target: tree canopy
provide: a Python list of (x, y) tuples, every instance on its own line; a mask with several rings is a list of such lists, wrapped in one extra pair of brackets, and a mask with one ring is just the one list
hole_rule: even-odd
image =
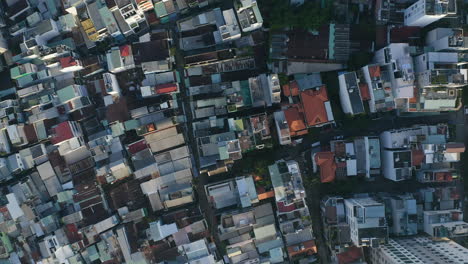
[(323, 8), (318, 4), (314, 2), (308, 2), (299, 6), (291, 6), (287, 0), (268, 0), (266, 1), (262, 1), (261, 8), (263, 6), (266, 10), (262, 13), (269, 17), (270, 25), (270, 29), (280, 29), (288, 27), (298, 28), (310, 30), (316, 30), (322, 25), (328, 23), (330, 20), (331, 7), (327, 6)]

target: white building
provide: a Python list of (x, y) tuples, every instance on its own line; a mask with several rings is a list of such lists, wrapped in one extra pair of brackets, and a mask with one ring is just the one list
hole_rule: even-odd
[[(129, 0), (117, 0), (116, 3), (121, 15), (130, 28), (134, 31), (138, 31), (140, 23), (144, 22), (145, 20), (144, 12), (136, 5), (135, 5), (133, 1)], [(110, 10), (113, 11), (113, 9)]]
[(402, 263), (428, 264), (445, 263), (454, 263), (461, 264), (465, 263), (468, 255), (468, 249), (458, 244), (451, 240), (446, 239), (442, 240), (433, 240), (427, 237), (419, 236), (406, 238), (390, 239), (388, 244), (384, 245), (379, 248), (372, 248), (370, 251), (370, 257), (371, 263), (399, 264)]
[(434, 49), (434, 51), (455, 51), (468, 50), (468, 37), (464, 37), (463, 29), (453, 28), (437, 28), (430, 31), (426, 34), (426, 45)]
[(267, 74), (270, 99), (272, 104), (277, 104), (281, 102), (281, 88), (278, 75), (276, 74), (269, 74), (268, 76)]
[(243, 32), (247, 32), (255, 30), (261, 28), (263, 24), (263, 20), (256, 0), (240, 0), (240, 6), (238, 2), (237, 4), (239, 5), (236, 11)]
[(388, 229), (385, 214), (385, 205), (371, 198), (367, 197), (355, 198), (345, 199), (346, 215), (346, 222), (350, 225), (351, 239), (354, 244), (359, 247), (367, 246), (373, 248), (377, 247), (388, 242)]
[(385, 131), (380, 135), (380, 139), (382, 150), (382, 159), (384, 175), (387, 178), (396, 181), (403, 180), (411, 175), (411, 153), (408, 149), (409, 144), (419, 135), (425, 134), (424, 133), (420, 126), (415, 128), (411, 128), (389, 131)]
[(452, 52), (427, 52), (415, 57), (414, 58), (415, 68), (418, 92), (419, 96), (419, 106), (418, 110), (423, 111), (437, 111), (456, 110), (459, 99), (459, 89), (467, 84), (468, 70), (459, 68), (459, 54)]
[(218, 30), (215, 34), (215, 39), (220, 38), (223, 42), (227, 42), (235, 40), (240, 38), (241, 36), (241, 31), (239, 26), (233, 9), (223, 10), (222, 12), (224, 20), (224, 24), (223, 25), (219, 25)]
[(407, 26), (415, 26), (424, 27), (445, 17), (451, 14), (456, 14), (456, 0), (420, 0), (415, 3), (407, 8), (404, 12), (404, 24)]
[(375, 62), (382, 65), (387, 63), (390, 67), (389, 69), (390, 73), (389, 75), (390, 79), (392, 92), (395, 99), (396, 107), (402, 110), (406, 110), (408, 107), (408, 99), (414, 97), (414, 80), (413, 61), (410, 55), (410, 51), (409, 44), (405, 43), (392, 43), (386, 47), (376, 51), (374, 59)]
[(387, 65), (372, 64), (374, 65), (367, 65), (361, 68), (361, 70), (364, 80), (367, 85), (369, 92), (369, 97), (368, 103), (370, 112), (389, 111), (395, 108), (395, 103), (391, 87), (392, 87), (390, 75), (391, 71), (391, 65), (387, 64)]
[(424, 232), (431, 236), (436, 238), (443, 237), (451, 237), (464, 236), (468, 234), (468, 223), (463, 221), (463, 212), (460, 210), (442, 210), (438, 211), (424, 211), (423, 216)]
[(460, 161), (460, 153), (465, 150), (464, 145), (460, 143), (447, 143), (448, 134), (448, 126), (441, 124), (436, 126), (417, 126), (410, 128), (406, 128), (395, 130), (384, 131), (380, 136), (381, 148), (381, 153), (384, 177), (394, 181), (400, 181), (410, 179), (413, 174), (413, 169), (417, 169), (418, 180), (425, 182), (430, 181), (450, 181), (458, 175), (451, 168), (455, 162)]
[(291, 144), (291, 139), (289, 127), (285, 117), (284, 111), (279, 111), (274, 113), (275, 123), (279, 140), (280, 144), (282, 145), (286, 145)]
[(391, 224), (389, 221), (389, 231), (391, 235), (397, 236), (416, 235), (418, 232), (418, 220), (416, 199), (410, 194), (404, 195), (393, 195), (385, 197), (382, 197), (387, 209), (389, 209), (387, 212), (387, 218), (392, 219)]

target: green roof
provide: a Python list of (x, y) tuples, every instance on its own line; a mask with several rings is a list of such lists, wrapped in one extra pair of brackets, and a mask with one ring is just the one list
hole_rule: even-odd
[(88, 254), (88, 256), (91, 262), (93, 262), (99, 259), (99, 254), (95, 245), (91, 245), (93, 246), (88, 247), (86, 250)]
[(115, 32), (119, 31), (116, 20), (107, 6), (105, 6), (101, 8), (100, 7), (99, 12), (102, 19), (102, 20), (106, 26), (107, 27), (111, 29), (111, 33), (115, 33)]
[(140, 121), (138, 120), (129, 120), (124, 122), (125, 131), (128, 131), (136, 129), (139, 127), (140, 127)]
[(59, 20), (62, 25), (62, 27), (71, 28), (76, 26), (76, 23), (73, 15), (71, 14), (66, 14), (59, 17)]
[(64, 191), (57, 194), (57, 201), (60, 203), (70, 201), (74, 200), (73, 199), (73, 191), (71, 190), (66, 190), (68, 191)]
[(61, 103), (64, 103), (76, 97), (75, 91), (73, 85), (70, 85), (66, 87), (57, 91), (57, 94)]
[(47, 0), (47, 7), (50, 12), (53, 15), (51, 16), (56, 16), (58, 12), (57, 9), (56, 1), (52, 0)]
[(214, 74), (212, 74), (211, 77), (212, 83), (221, 83), (221, 75), (218, 73)]
[(218, 148), (219, 153), (220, 157), (220, 160), (225, 160), (229, 159), (229, 156), (227, 146), (221, 146), (219, 147)]
[(154, 7), (157, 17), (160, 18), (167, 15), (168, 14), (165, 6), (164, 2), (160, 1), (162, 2), (157, 2), (159, 3), (154, 4)]
[(47, 72), (47, 70), (44, 70), (37, 72), (37, 75), (39, 79), (45, 78), (49, 76)]
[(247, 106), (253, 105), (252, 104), (252, 100), (248, 80), (242, 80), (244, 81), (240, 81), (240, 85), (241, 91), (240, 91), (242, 96), (244, 105)]
[(47, 139), (47, 133), (43, 122), (41, 121), (36, 123), (35, 122), (36, 133), (39, 140)]
[(99, 251), (100, 260), (101, 262), (105, 262), (112, 259), (112, 257), (109, 253), (109, 251), (105, 241), (100, 241), (100, 242), (96, 244)]
[(4, 246), (7, 251), (7, 252), (11, 252), (13, 251), (13, 247), (9, 238), (8, 235), (7, 235), (3, 232), (1, 232), (0, 235), (0, 239)]
[(118, 49), (113, 49), (111, 50), (110, 59), (110, 63), (109, 67), (111, 70), (117, 68), (121, 67), (122, 66), (120, 54), (120, 50)]
[(22, 76), (16, 79), (18, 83), (18, 86), (22, 87), (34, 81), (33, 77), (29, 73), (29, 75)]
[(272, 182), (273, 188), (274, 186), (275, 196), (278, 198), (282, 198), (286, 196), (284, 185), (279, 169), (278, 164), (274, 163), (276, 164), (271, 165), (268, 167), (270, 176)]
[(335, 24), (330, 24), (329, 35), (329, 39), (328, 56), (329, 54), (328, 59), (334, 59), (334, 55), (335, 37)]
[(21, 74), (19, 66), (15, 67), (10, 69), (10, 76), (12, 79), (16, 79), (20, 77), (21, 77), (22, 74)]

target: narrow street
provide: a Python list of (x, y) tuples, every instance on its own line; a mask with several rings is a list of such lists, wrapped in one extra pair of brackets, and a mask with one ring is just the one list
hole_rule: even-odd
[[(216, 221), (216, 217), (212, 207), (210, 205), (205, 194), (204, 186), (208, 183), (208, 177), (207, 173), (199, 174), (199, 168), (197, 167), (199, 163), (199, 156), (195, 137), (194, 137), (192, 124), (194, 120), (192, 114), (190, 103), (191, 99), (188, 92), (188, 88), (185, 84), (185, 67), (184, 58), (179, 45), (179, 34), (174, 29), (172, 32), (173, 40), (176, 46), (175, 63), (177, 71), (180, 77), (179, 90), (180, 88), (179, 99), (182, 103), (182, 107), (186, 118), (185, 126), (187, 143), (194, 158), (195, 164), (193, 164), (193, 170), (195, 175), (198, 175), (196, 179), (196, 186), (197, 202), (207, 221), (212, 235), (216, 234), (216, 230), (217, 226)], [(176, 28), (175, 24), (171, 29)]]
[[(319, 263), (326, 264), (331, 262), (329, 252), (324, 234), (320, 203), (321, 199), (327, 192), (312, 171), (310, 152), (311, 144), (318, 141), (325, 145), (336, 136), (342, 136), (348, 138), (367, 135), (378, 136), (382, 131), (399, 128), (409, 127), (416, 124), (427, 124), (448, 123), (454, 126), (457, 131), (457, 141), (463, 141), (468, 140), (468, 129), (464, 125), (466, 119), (462, 108), (457, 112), (426, 116), (398, 116), (394, 114), (385, 115), (369, 121), (368, 126), (362, 127), (342, 127), (342, 120), (337, 121), (338, 127), (328, 131), (321, 131), (317, 138), (305, 137), (301, 143), (295, 146), (283, 147), (273, 155), (278, 159), (284, 158), (293, 159), (299, 162), (305, 186), (307, 197), (306, 201), (311, 215), (314, 235), (316, 240)], [(184, 55), (179, 46), (179, 34), (176, 30), (176, 25), (166, 26), (171, 29), (173, 40), (176, 46), (175, 59), (175, 67), (180, 77), (179, 89), (180, 87), (179, 99), (186, 118), (185, 126), (187, 143), (194, 158), (194, 173), (197, 175), (195, 181), (198, 205), (205, 216), (212, 235), (216, 239), (217, 228), (216, 213), (208, 201), (204, 188), (212, 180), (206, 173), (198, 174), (199, 155), (192, 125), (195, 120), (191, 110), (191, 97), (185, 84), (185, 70)], [(357, 186), (355, 192), (410, 192), (422, 187), (430, 187), (414, 181), (403, 186), (387, 180), (382, 177), (378, 177), (377, 181), (369, 182), (364, 181)], [(262, 112), (272, 113), (279, 108), (275, 107), (250, 109), (228, 114), (229, 118), (254, 114)], [(459, 180), (456, 184), (463, 190), (463, 183)]]

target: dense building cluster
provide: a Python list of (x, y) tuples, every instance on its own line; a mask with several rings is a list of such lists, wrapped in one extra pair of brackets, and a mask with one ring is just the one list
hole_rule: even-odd
[[(309, 28), (287, 25), (274, 29), (269, 19), (282, 10), (274, 10), (278, 1), (234, 0), (0, 0), (0, 263), (120, 264), (181, 263), (197, 264), (316, 263), (467, 263), (468, 249), (461, 245), (468, 235), (463, 190), (465, 114), (463, 93), (468, 83), (468, 40), (460, 0), (354, 0), (346, 1), (284, 0), (290, 9), (313, 8), (336, 13), (328, 23)], [(358, 20), (371, 14), (373, 31), (365, 31)], [(365, 53), (370, 57), (363, 63), (359, 57)], [(357, 16), (350, 19), (355, 7)], [(338, 18), (344, 9), (347, 16)]]

